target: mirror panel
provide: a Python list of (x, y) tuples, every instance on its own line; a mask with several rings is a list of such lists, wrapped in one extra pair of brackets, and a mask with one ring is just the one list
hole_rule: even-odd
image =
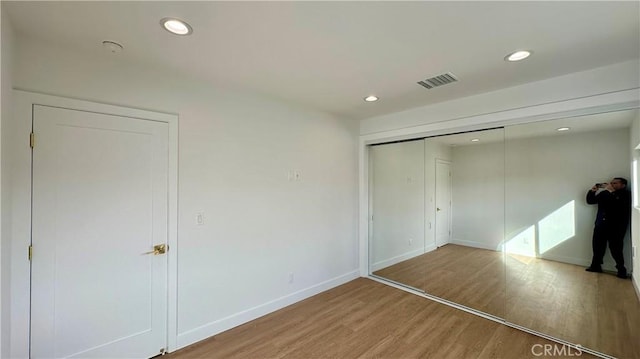
[[(604, 353), (621, 357), (638, 357), (640, 343), (635, 336), (640, 330), (640, 310), (638, 299), (630, 280), (617, 278), (615, 264), (607, 250), (602, 266), (606, 273), (585, 272), (592, 259), (592, 237), (597, 206), (586, 204), (586, 195), (595, 183), (607, 182), (614, 177), (630, 178), (631, 149), (629, 128), (638, 111), (625, 111), (505, 127), (506, 146), (505, 197), (506, 228), (505, 257), (507, 280), (505, 320)], [(630, 238), (628, 232), (624, 241), (625, 261), (628, 269), (632, 268)], [(556, 130), (567, 127), (567, 131)]]
[(505, 285), (504, 258), (501, 250), (504, 234), (504, 129), (489, 130), (435, 137), (412, 141), (372, 146), (370, 150), (370, 224), (370, 270), (372, 274), (498, 317), (504, 317)]
[(371, 274), (420, 290), (425, 280), (424, 268), (414, 259), (425, 253), (424, 196), (425, 191), (424, 166), (424, 140), (410, 141), (372, 146), (369, 151), (370, 159), (369, 165), (370, 211), (369, 221), (370, 245), (369, 266)]
[[(504, 129), (449, 135), (370, 147), (370, 273), (436, 296), (504, 319), (509, 322), (603, 353), (619, 357), (640, 357), (640, 343), (635, 336), (640, 330), (640, 294), (630, 280), (616, 277), (616, 264), (607, 249), (602, 266), (604, 273), (585, 272), (592, 260), (592, 237), (597, 206), (586, 204), (586, 194), (595, 183), (608, 182), (614, 177), (627, 178), (631, 189), (638, 186), (640, 149), (640, 111), (631, 110), (510, 126)], [(631, 239), (627, 231), (623, 248), (627, 272), (638, 271), (639, 263), (633, 263)], [(634, 191), (631, 223), (635, 231), (640, 230), (640, 209), (638, 191)], [(567, 126), (569, 131), (556, 131)]]
[[(505, 278), (502, 248), (504, 233), (504, 130), (497, 129), (426, 138), (426, 146), (433, 155), (427, 157), (427, 167), (433, 168), (430, 181), (434, 184), (427, 195), (428, 205), (433, 206), (432, 216), (428, 218), (434, 229), (433, 235), (437, 250), (425, 254), (424, 263), (426, 270), (425, 292), (450, 301), (499, 317), (504, 317), (505, 296)], [(450, 175), (447, 184), (447, 171)]]

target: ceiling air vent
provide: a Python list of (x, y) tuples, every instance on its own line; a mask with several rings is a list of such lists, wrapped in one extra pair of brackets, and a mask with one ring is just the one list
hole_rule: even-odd
[(456, 77), (453, 73), (449, 72), (444, 74), (433, 77), (417, 82), (420, 85), (428, 89), (430, 89), (458, 81)]

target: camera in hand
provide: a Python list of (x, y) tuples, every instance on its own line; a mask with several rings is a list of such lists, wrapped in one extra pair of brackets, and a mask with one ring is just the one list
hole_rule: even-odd
[(604, 188), (606, 185), (606, 183), (596, 183), (595, 186), (599, 188)]

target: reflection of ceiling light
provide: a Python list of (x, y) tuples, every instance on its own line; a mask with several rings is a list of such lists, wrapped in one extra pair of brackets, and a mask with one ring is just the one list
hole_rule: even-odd
[(471, 142), (477, 142), (481, 141), (477, 138), (473, 138), (475, 139), (471, 139)]
[(567, 131), (571, 129), (568, 127), (560, 127), (562, 128), (557, 128), (557, 131), (561, 131), (561, 132), (563, 131)]
[(183, 21), (178, 19), (172, 18), (163, 18), (160, 22), (164, 29), (174, 34), (179, 35), (190, 35), (193, 31), (190, 25)]
[(378, 97), (374, 95), (370, 95), (366, 97), (365, 96), (364, 101), (369, 102), (374, 102), (378, 100)]
[(517, 51), (510, 54), (505, 57), (505, 61), (513, 62), (522, 60), (528, 58), (532, 53), (531, 51), (525, 50), (520, 50), (522, 51)]

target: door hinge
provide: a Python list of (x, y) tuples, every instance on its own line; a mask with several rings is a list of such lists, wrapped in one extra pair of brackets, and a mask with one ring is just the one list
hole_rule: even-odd
[(32, 260), (33, 250), (33, 246), (31, 245), (29, 245), (28, 250), (28, 260), (30, 261)]
[(30, 147), (33, 149), (35, 145), (35, 136), (34, 132), (31, 132), (30, 135)]

